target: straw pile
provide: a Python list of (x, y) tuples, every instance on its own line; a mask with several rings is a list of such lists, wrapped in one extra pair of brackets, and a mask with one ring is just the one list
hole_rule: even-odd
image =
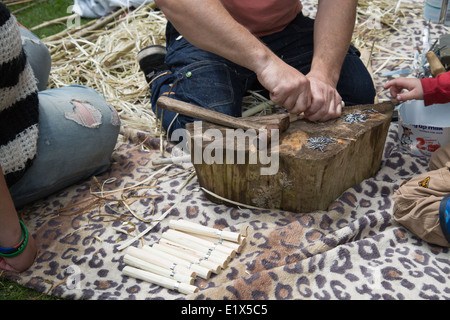
[(160, 11), (155, 11), (153, 5), (144, 5), (132, 11), (123, 8), (110, 15), (77, 28), (69, 29), (56, 35), (43, 39), (49, 49), (52, 56), (52, 67), (48, 87), (53, 88), (62, 87), (71, 84), (80, 84), (96, 89), (117, 109), (122, 120), (123, 125), (146, 132), (155, 134), (159, 128), (150, 104), (149, 91), (143, 74), (140, 70), (136, 58), (137, 54), (143, 47), (153, 44), (164, 44), (165, 39), (164, 35), (166, 20)]
[(399, 28), (403, 26), (404, 20), (413, 18), (416, 19), (420, 18), (423, 12), (423, 2), (399, 0), (395, 1), (389, 0), (358, 0), (357, 16), (353, 40), (353, 43), (357, 48), (372, 47), (373, 43), (389, 37), (394, 32), (400, 32)]

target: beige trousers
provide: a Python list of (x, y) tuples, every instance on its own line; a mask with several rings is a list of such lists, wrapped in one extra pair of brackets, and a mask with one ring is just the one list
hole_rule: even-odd
[(450, 144), (447, 144), (436, 151), (432, 156), (429, 163), (430, 171), (420, 175), (402, 183), (398, 190), (393, 193), (394, 207), (393, 213), (395, 220), (422, 239), (430, 243), (442, 246), (450, 247), (449, 234), (444, 230), (442, 218), (439, 213), (442, 200), (448, 195), (450, 195)]

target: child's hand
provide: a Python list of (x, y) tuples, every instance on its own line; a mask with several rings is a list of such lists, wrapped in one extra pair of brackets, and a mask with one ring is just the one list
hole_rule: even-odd
[[(393, 98), (399, 101), (404, 101), (416, 99), (417, 100), (423, 100), (423, 90), (422, 85), (420, 80), (416, 78), (399, 78), (390, 81), (385, 84), (385, 89), (390, 89), (390, 93)], [(404, 89), (408, 90), (407, 92), (403, 92)]]

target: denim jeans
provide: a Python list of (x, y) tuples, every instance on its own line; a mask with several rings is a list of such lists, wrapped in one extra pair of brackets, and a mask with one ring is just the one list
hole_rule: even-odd
[(27, 57), (27, 60), (32, 68), (34, 74), (37, 82), (38, 90), (41, 91), (46, 89), (50, 71), (51, 69), (51, 55), (46, 46), (37, 36), (27, 29), (20, 27), (19, 29), (21, 34), (22, 44), (24, 50)]
[[(156, 102), (159, 96), (170, 93), (170, 97), (233, 116), (237, 117), (241, 116), (243, 95), (257, 83), (256, 75), (251, 71), (212, 53), (200, 49), (192, 45), (178, 33), (169, 22), (166, 29), (167, 54), (165, 63), (170, 68), (169, 72), (161, 72), (155, 75), (151, 87), (153, 109), (161, 120), (161, 109), (157, 108)], [(304, 74), (308, 73), (310, 69), (313, 55), (313, 40), (314, 20), (300, 14), (282, 31), (259, 39), (265, 44), (284, 61)], [(337, 88), (346, 105), (367, 104), (374, 102), (375, 90), (372, 78), (359, 57), (360, 53), (356, 48), (350, 46), (343, 65)], [(163, 126), (170, 135), (175, 129), (184, 128), (185, 124), (195, 120), (183, 115), (178, 115), (170, 111), (164, 110), (162, 120)]]
[(115, 146), (120, 128), (117, 112), (104, 99), (102, 95), (90, 88), (77, 85), (73, 85), (65, 87), (52, 89), (39, 92), (39, 135), (37, 149), (37, 155), (32, 165), (21, 179), (9, 189), (16, 206), (20, 207), (28, 203), (49, 195), (88, 177), (102, 173), (110, 166), (110, 157)]
[[(37, 145), (37, 154), (31, 166), (20, 180), (9, 188), (16, 208), (47, 196), (88, 177), (102, 173), (110, 166), (110, 157), (116, 144), (120, 128), (120, 121), (116, 110), (94, 89), (79, 85), (70, 85), (61, 88), (38, 91), (39, 105), (39, 135)], [(38, 39), (33, 39), (30, 43), (28, 36), (24, 41), (24, 47), (27, 58), (32, 54), (32, 61), (46, 61), (48, 53), (44, 44)], [(30, 63), (34, 72), (43, 84), (47, 82), (49, 69), (46, 65), (37, 63)]]

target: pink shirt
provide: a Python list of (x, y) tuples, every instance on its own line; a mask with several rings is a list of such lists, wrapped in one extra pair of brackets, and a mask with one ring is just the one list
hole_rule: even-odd
[(224, 6), (236, 21), (244, 26), (255, 35), (259, 37), (278, 32), (284, 29), (302, 10), (302, 3), (298, 0), (221, 0)]

